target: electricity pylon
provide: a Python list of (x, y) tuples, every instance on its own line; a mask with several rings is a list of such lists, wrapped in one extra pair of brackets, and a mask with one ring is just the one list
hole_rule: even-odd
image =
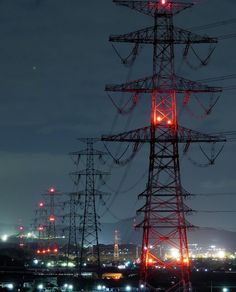
[[(98, 276), (100, 273), (100, 259), (99, 240), (98, 235), (100, 230), (100, 226), (97, 202), (106, 194), (97, 189), (96, 188), (97, 178), (100, 179), (105, 175), (108, 175), (108, 173), (95, 169), (95, 157), (101, 158), (101, 157), (107, 154), (94, 148), (94, 143), (98, 141), (98, 139), (89, 138), (85, 139), (77, 139), (86, 144), (86, 149), (79, 151), (71, 153), (71, 156), (74, 157), (74, 160), (78, 167), (79, 162), (80, 158), (84, 157), (85, 163), (85, 169), (79, 169), (75, 172), (71, 173), (71, 176), (74, 177), (74, 181), (78, 188), (77, 194), (79, 203), (83, 212), (80, 227), (81, 238), (80, 245), (79, 268), (79, 275), (82, 272), (83, 266), (86, 262), (86, 256), (90, 258), (90, 261), (94, 263), (97, 268)], [(84, 186), (84, 189), (79, 189), (80, 185)]]
[[(185, 204), (184, 200), (189, 194), (182, 186), (180, 173), (179, 150), (179, 144), (183, 143), (187, 149), (191, 143), (209, 143), (224, 142), (226, 138), (219, 136), (211, 136), (180, 126), (177, 115), (177, 104), (176, 100), (180, 94), (190, 96), (194, 93), (218, 93), (223, 90), (218, 87), (212, 87), (178, 76), (175, 72), (175, 56), (174, 51), (175, 45), (185, 45), (189, 48), (192, 44), (211, 43), (216, 43), (218, 39), (199, 35), (174, 26), (173, 21), (173, 16), (190, 7), (191, 3), (176, 2), (167, 0), (153, 1), (131, 1), (113, 0), (115, 4), (130, 8), (153, 18), (154, 22), (152, 26), (133, 32), (122, 35), (110, 35), (110, 42), (134, 43), (135, 46), (148, 44), (152, 46), (152, 75), (118, 85), (106, 85), (106, 91), (131, 93), (135, 96), (141, 93), (150, 95), (151, 105), (150, 126), (115, 135), (103, 136), (101, 140), (106, 141), (141, 143), (149, 143), (149, 173), (146, 188), (138, 197), (144, 200), (144, 204), (138, 211), (142, 218), (137, 227), (142, 229), (142, 244), (140, 270), (140, 291), (149, 286), (151, 266), (158, 265), (177, 276), (178, 281), (171, 285), (166, 291), (175, 291), (178, 287), (179, 291), (187, 292), (191, 289), (190, 276), (190, 266), (187, 239), (187, 229), (191, 227), (184, 217), (192, 210)], [(177, 250), (177, 258), (174, 259), (164, 256), (157, 252), (164, 246), (166, 251), (173, 249)]]

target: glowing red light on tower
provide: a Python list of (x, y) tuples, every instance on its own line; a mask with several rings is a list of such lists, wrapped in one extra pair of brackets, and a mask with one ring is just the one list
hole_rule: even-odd
[(169, 119), (167, 122), (168, 125), (171, 125), (172, 123), (171, 119), (170, 121)]
[(39, 202), (39, 204), (38, 204), (40, 208), (43, 208), (44, 206), (44, 202)]
[(56, 253), (58, 252), (58, 248), (54, 248), (53, 252), (54, 250), (54, 253)]
[(19, 228), (20, 231), (23, 231), (24, 229), (23, 225), (22, 227), (21, 225)]
[(51, 222), (55, 222), (55, 218), (52, 214), (49, 218), (50, 223)]
[(38, 231), (43, 231), (44, 229), (44, 228), (41, 224), (38, 228)]
[(167, 3), (167, 0), (161, 0), (161, 4), (164, 5)]
[(51, 187), (49, 190), (50, 193), (54, 193), (55, 192), (55, 188)]

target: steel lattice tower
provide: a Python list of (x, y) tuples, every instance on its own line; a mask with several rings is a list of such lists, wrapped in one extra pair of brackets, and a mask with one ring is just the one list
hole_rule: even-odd
[(98, 276), (100, 273), (100, 255), (98, 234), (100, 230), (99, 216), (97, 212), (97, 199), (101, 198), (106, 194), (96, 189), (96, 179), (108, 174), (108, 173), (95, 169), (95, 165), (94, 156), (101, 158), (105, 153), (98, 150), (94, 149), (94, 143), (99, 139), (88, 138), (86, 139), (77, 139), (87, 145), (86, 149), (76, 152), (70, 154), (75, 157), (75, 162), (76, 160), (78, 164), (81, 157), (85, 157), (86, 168), (72, 173), (70, 174), (75, 177), (75, 183), (79, 186), (80, 182), (80, 178), (83, 177), (85, 189), (83, 190), (78, 190), (77, 194), (78, 196), (78, 200), (83, 208), (82, 221), (80, 226), (81, 237), (80, 246), (79, 269), (80, 275), (85, 262), (86, 250), (89, 250), (90, 256), (93, 263), (97, 266)]
[(47, 208), (45, 207), (45, 203), (42, 201), (41, 200), (38, 204), (38, 206), (35, 212), (35, 218), (34, 222), (35, 230), (39, 231), (38, 232), (38, 238), (39, 242), (38, 247), (40, 248), (43, 246), (42, 241), (46, 239), (47, 237), (47, 221), (48, 223), (47, 216)]
[(115, 262), (119, 261), (119, 234), (118, 230), (115, 230), (114, 243), (114, 252), (113, 257), (114, 255), (114, 261), (117, 261)]
[(50, 241), (54, 239), (55, 241), (56, 235), (56, 225), (55, 208), (55, 197), (56, 191), (54, 188), (50, 188), (48, 191), (47, 197), (48, 195), (49, 197), (49, 204), (48, 209), (49, 207), (48, 227), (48, 240)]
[[(179, 158), (179, 143), (187, 144), (200, 142), (213, 143), (225, 141), (221, 136), (211, 136), (182, 127), (178, 123), (176, 99), (179, 94), (191, 96), (192, 93), (203, 93), (208, 92), (215, 93), (223, 91), (218, 87), (211, 87), (177, 76), (175, 72), (175, 62), (174, 47), (178, 44), (187, 45), (205, 43), (216, 43), (218, 39), (198, 35), (177, 27), (173, 26), (173, 16), (192, 6), (192, 4), (164, 0), (158, 1), (131, 1), (113, 0), (114, 3), (127, 7), (152, 17), (154, 21), (153, 26), (123, 35), (112, 35), (109, 41), (140, 44), (148, 44), (153, 47), (152, 60), (152, 75), (144, 78), (118, 85), (106, 85), (106, 91), (115, 92), (126, 92), (135, 94), (146, 93), (151, 97), (151, 111), (150, 126), (116, 135), (103, 136), (101, 140), (120, 142), (149, 143), (149, 172), (147, 185), (145, 191), (140, 194), (139, 198), (144, 200), (144, 204), (138, 211), (142, 219), (137, 226), (143, 230), (140, 270), (140, 288), (145, 289), (149, 284), (149, 267), (155, 264), (165, 267), (178, 278), (178, 282), (169, 287), (167, 291), (173, 291), (178, 288), (182, 291), (187, 292), (191, 288), (189, 268), (189, 258), (187, 240), (187, 230), (190, 226), (185, 217), (190, 210), (183, 201), (189, 195), (183, 188), (181, 182)], [(166, 259), (157, 252), (161, 245), (168, 249), (175, 248), (179, 254), (179, 260)]]
[(69, 228), (68, 239), (67, 252), (66, 250), (68, 261), (70, 257), (75, 257), (76, 259), (76, 264), (77, 268), (79, 264), (78, 261), (78, 229), (79, 231), (78, 222), (78, 216), (81, 221), (81, 217), (78, 213), (79, 197), (77, 192), (73, 193), (69, 193), (69, 199), (67, 203), (69, 204), (69, 214), (62, 217), (69, 217)]

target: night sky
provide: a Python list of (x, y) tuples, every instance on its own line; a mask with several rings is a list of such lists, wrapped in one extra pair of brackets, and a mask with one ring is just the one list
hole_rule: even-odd
[[(142, 96), (132, 117), (117, 117), (115, 109), (104, 91), (105, 83), (122, 83), (128, 78), (132, 80), (151, 74), (151, 51), (143, 48), (136, 66), (131, 70), (124, 68), (108, 41), (109, 34), (120, 34), (133, 31), (152, 24), (152, 19), (128, 9), (114, 5), (111, 0), (92, 1), (72, 0), (0, 0), (0, 194), (0, 222), (17, 226), (20, 219), (23, 224), (28, 225), (33, 217), (35, 207), (40, 195), (53, 185), (61, 192), (74, 190), (68, 174), (74, 167), (67, 153), (84, 147), (75, 139), (79, 137), (98, 137), (103, 134), (121, 132), (125, 130), (148, 125), (150, 108), (150, 97)], [(186, 159), (182, 159), (182, 180), (184, 187), (191, 193), (236, 193), (236, 166), (235, 144), (228, 143), (219, 157), (216, 165), (206, 168), (196, 168)], [(137, 206), (137, 194), (145, 188), (145, 181), (148, 164), (146, 147), (144, 147), (135, 161), (127, 168), (112, 171), (110, 183), (115, 190), (127, 171), (127, 177), (120, 190), (128, 189), (140, 178), (140, 183), (128, 192), (119, 194), (111, 207), (111, 213), (120, 218), (133, 217)], [(185, 11), (175, 18), (177, 26), (187, 28), (235, 18), (236, 0), (199, 0), (194, 8)], [(195, 80), (205, 78), (222, 76), (236, 73), (236, 59), (235, 55), (236, 37), (228, 40), (220, 41), (208, 66), (197, 71), (191, 70), (186, 64), (180, 68), (178, 74)], [(189, 127), (200, 131), (213, 132), (236, 130), (235, 111), (236, 106), (235, 91), (225, 91), (212, 114), (204, 120), (195, 120), (186, 113), (183, 119)], [(236, 210), (236, 197), (226, 195), (211, 197), (198, 196), (188, 201), (188, 205), (197, 210)], [(236, 213), (197, 213), (187, 219), (197, 225), (223, 228), (236, 231), (235, 220)], [(236, 32), (236, 21), (235, 23), (197, 32), (196, 33), (218, 36)], [(234, 80), (209, 84), (218, 86), (235, 85)], [(113, 215), (106, 213), (101, 220), (108, 222), (116, 220)], [(121, 45), (117, 45), (126, 56), (132, 46)], [(201, 163), (202, 156), (193, 149), (191, 155)], [(177, 63), (181, 55), (176, 52)], [(114, 146), (109, 146), (113, 152), (117, 150)], [(117, 103), (125, 99), (121, 95)], [(102, 166), (104, 170), (110, 167)]]

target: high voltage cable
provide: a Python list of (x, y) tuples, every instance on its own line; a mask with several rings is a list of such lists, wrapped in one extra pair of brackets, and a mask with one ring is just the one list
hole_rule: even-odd
[(223, 35), (216, 37), (220, 40), (224, 40), (231, 39), (236, 37), (236, 33), (233, 33), (229, 34)]
[(236, 192), (231, 192), (233, 193), (204, 193), (206, 194), (202, 193), (193, 193), (192, 196), (203, 196), (207, 197), (210, 196), (208, 197), (215, 196), (236, 196)]
[(236, 23), (236, 18), (232, 18), (232, 19), (225, 20), (212, 23), (204, 25), (192, 27), (188, 29), (190, 30), (197, 31), (213, 28), (216, 28), (217, 27), (226, 25)]
[(225, 80), (234, 79), (236, 78), (236, 74), (232, 74), (228, 75), (225, 75), (217, 77), (214, 77), (203, 79), (196, 80), (199, 82), (205, 82), (203, 83), (208, 82), (222, 81)]
[(195, 212), (200, 213), (236, 213), (236, 210), (198, 210)]

